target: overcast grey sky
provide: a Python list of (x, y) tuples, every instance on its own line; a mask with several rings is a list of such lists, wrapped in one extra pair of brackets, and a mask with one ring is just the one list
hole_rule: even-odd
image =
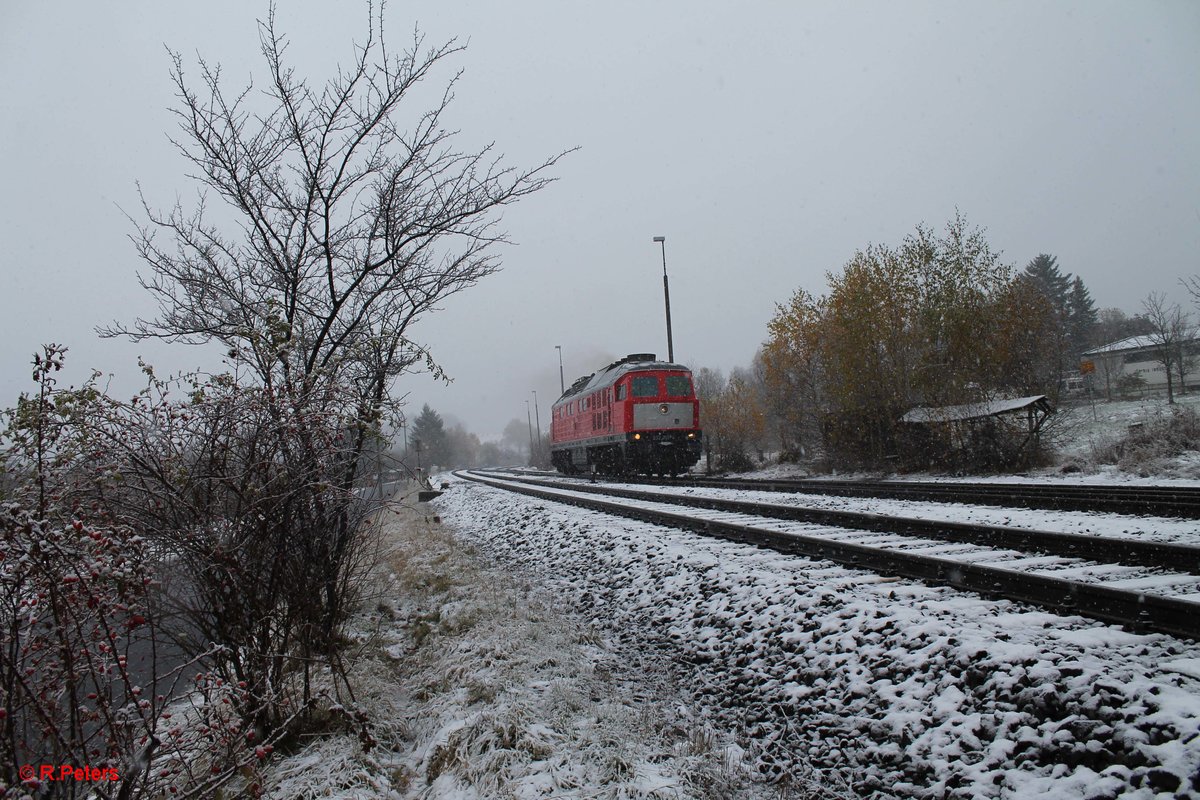
[[(558, 388), (557, 344), (562, 346), (567, 382), (626, 352), (666, 352), (658, 234), (666, 237), (677, 361), (726, 369), (750, 362), (775, 307), (799, 287), (821, 294), (826, 276), (870, 242), (896, 244), (920, 222), (940, 228), (959, 209), (1018, 268), (1043, 251), (1086, 281), (1098, 306), (1136, 311), (1147, 293), (1160, 290), (1185, 301), (1177, 278), (1200, 272), (1200, 2), (703, 2), (452, 2), (424, 0), (388, 6), (390, 39), (402, 45), (415, 23), (434, 41), (459, 36), (470, 48), (436, 78), (465, 69), (451, 116), (466, 148), (490, 141), (514, 164), (531, 165), (565, 148), (581, 147), (559, 164), (557, 184), (506, 212), (505, 225), (516, 245), (503, 251), (504, 270), (451, 301), (416, 332), (456, 381), (443, 389), (426, 377), (407, 378), (398, 389), (485, 434), (498, 434), (537, 389), (544, 427)], [(30, 354), (44, 341), (68, 344), (74, 382), (92, 368), (115, 375), (111, 386), (122, 394), (136, 389), (136, 356), (142, 353), (163, 371), (217, 363), (194, 348), (98, 340), (93, 326), (154, 311), (136, 283), (137, 264), (123, 210), (138, 214), (137, 180), (159, 207), (194, 193), (166, 137), (173, 127), (166, 46), (222, 64), (232, 82), (263, 74), (255, 24), (267, 3), (226, 0), (183, 3), (0, 3), (0, 186), (0, 406), (28, 387)], [(283, 1), (277, 15), (299, 73), (326, 76), (366, 31), (365, 4)]]

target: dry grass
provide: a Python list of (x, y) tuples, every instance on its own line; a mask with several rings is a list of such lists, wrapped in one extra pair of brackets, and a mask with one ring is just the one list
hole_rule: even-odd
[(742, 752), (726, 735), (687, 715), (675, 690), (666, 681), (636, 673), (599, 632), (564, 616), (531, 583), (487, 562), (459, 541), (423, 505), (400, 503), (387, 521), (374, 592), (358, 620), (359, 649), (351, 671), (359, 706), (369, 709), (377, 745), (368, 751), (351, 735), (315, 739), (294, 755), (269, 766), (273, 797), (376, 797), (427, 798), (473, 796), (493, 798), (575, 797), (649, 800), (808, 797), (812, 794), (755, 783)]

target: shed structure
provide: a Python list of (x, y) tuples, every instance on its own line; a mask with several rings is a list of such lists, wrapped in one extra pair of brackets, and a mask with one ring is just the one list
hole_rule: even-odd
[(1054, 411), (1045, 394), (1024, 397), (936, 407), (918, 407), (911, 409), (901, 417), (901, 422), (925, 430), (925, 434), (914, 437), (922, 444), (930, 460), (993, 466), (1006, 466), (1027, 459), (1032, 453), (1031, 443), (1035, 443), (1046, 420)]

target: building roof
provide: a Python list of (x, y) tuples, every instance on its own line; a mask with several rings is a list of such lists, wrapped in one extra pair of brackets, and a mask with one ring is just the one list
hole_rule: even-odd
[(904, 423), (941, 423), (984, 418), (1025, 409), (1032, 406), (1038, 406), (1044, 411), (1049, 411), (1049, 403), (1045, 395), (1037, 395), (1018, 398), (940, 407), (919, 407), (911, 409), (900, 420)]
[(1152, 335), (1137, 335), (1113, 342), (1085, 351), (1083, 356), (1129, 351), (1156, 347), (1160, 345)]
[[(1125, 338), (1086, 351), (1081, 355), (1089, 356), (1157, 349), (1162, 346), (1161, 341), (1156, 335), (1144, 334)], [(1182, 339), (1185, 343), (1200, 340), (1200, 329), (1191, 329), (1185, 333)]]

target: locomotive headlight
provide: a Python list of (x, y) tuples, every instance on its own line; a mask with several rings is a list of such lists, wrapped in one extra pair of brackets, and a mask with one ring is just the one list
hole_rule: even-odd
[(641, 436), (640, 433), (635, 433), (633, 436), (634, 440), (640, 440)]
[(669, 407), (667, 403), (663, 403), (659, 405), (659, 409), (660, 413), (666, 415), (669, 411)]
[(695, 433), (694, 432), (690, 432), (687, 434), (687, 438), (692, 439), (696, 438), (695, 437)]

